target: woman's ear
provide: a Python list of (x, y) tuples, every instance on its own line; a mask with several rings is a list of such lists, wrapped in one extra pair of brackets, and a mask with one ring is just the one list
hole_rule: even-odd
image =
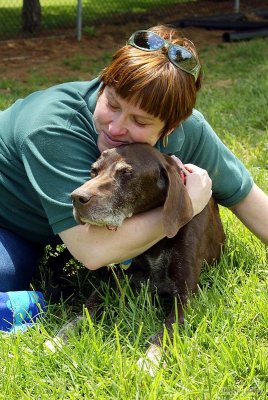
[(166, 148), (168, 145), (168, 137), (172, 132), (174, 129), (170, 129), (168, 132), (162, 135), (161, 135), (163, 146), (164, 147)]

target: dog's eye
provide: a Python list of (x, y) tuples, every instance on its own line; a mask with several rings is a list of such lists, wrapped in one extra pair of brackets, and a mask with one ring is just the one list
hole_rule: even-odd
[(92, 178), (96, 177), (98, 173), (97, 168), (93, 167), (91, 169), (91, 176)]
[(118, 173), (122, 176), (127, 176), (125, 175), (130, 176), (132, 173), (132, 169), (128, 167), (124, 168), (120, 168), (118, 171)]

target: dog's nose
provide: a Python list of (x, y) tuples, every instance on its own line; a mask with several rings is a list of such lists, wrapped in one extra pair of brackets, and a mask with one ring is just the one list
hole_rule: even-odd
[(77, 191), (75, 191), (71, 193), (71, 197), (74, 205), (86, 205), (90, 200), (93, 196), (93, 195), (88, 193)]

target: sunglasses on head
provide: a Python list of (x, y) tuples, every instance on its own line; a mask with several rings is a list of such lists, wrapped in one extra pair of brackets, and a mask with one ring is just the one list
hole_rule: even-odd
[(152, 31), (144, 30), (140, 30), (133, 33), (129, 39), (128, 44), (138, 49), (149, 52), (159, 50), (163, 48), (167, 48), (167, 56), (171, 63), (181, 70), (194, 76), (196, 82), (200, 71), (200, 65), (194, 54), (184, 47), (176, 44), (173, 44)]

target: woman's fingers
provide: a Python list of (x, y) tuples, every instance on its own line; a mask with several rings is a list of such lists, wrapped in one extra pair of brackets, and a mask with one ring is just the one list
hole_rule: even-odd
[(193, 210), (195, 215), (201, 212), (210, 200), (212, 193), (212, 182), (206, 170), (192, 164), (186, 164), (184, 166), (186, 170), (190, 172), (186, 178), (186, 187), (192, 202)]

